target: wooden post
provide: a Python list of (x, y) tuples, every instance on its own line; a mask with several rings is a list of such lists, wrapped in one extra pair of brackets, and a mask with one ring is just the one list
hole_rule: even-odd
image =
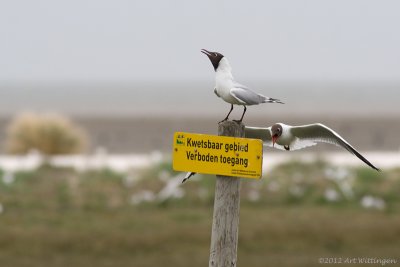
[[(232, 267), (236, 267), (237, 257), (238, 231), (239, 221), (240, 195), (240, 178), (236, 177), (222, 176), (217, 175), (216, 182), (214, 206), (211, 241), (209, 267), (223, 267), (227, 266)], [(226, 121), (219, 124), (218, 131), (218, 135), (225, 136), (244, 137), (244, 126), (243, 124), (231, 121)]]

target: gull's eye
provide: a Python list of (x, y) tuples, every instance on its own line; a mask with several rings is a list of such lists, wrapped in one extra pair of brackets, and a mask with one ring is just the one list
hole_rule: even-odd
[(214, 53), (215, 57), (217, 57), (219, 55), (216, 53)]

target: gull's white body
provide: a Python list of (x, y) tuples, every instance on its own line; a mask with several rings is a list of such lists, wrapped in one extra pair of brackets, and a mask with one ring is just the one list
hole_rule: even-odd
[(232, 96), (231, 91), (232, 88), (234, 88), (234, 79), (232, 74), (230, 65), (226, 57), (222, 58), (216, 71), (215, 82), (215, 93), (220, 97), (226, 102), (233, 104), (241, 104), (236, 98)]
[[(282, 135), (277, 139), (276, 144), (276, 148), (281, 149), (283, 150), (285, 146), (290, 148), (290, 150), (298, 150), (307, 147), (316, 145), (317, 139), (300, 138), (295, 135), (291, 133), (292, 126), (284, 124), (285, 123), (279, 123), (282, 127), (283, 128)], [(272, 142), (270, 142), (265, 144), (269, 145), (267, 146), (272, 146)], [(340, 146), (336, 143), (332, 143), (332, 144)], [(332, 132), (336, 134), (333, 130), (330, 129)], [(270, 132), (271, 131), (271, 127), (269, 127)], [(322, 140), (317, 140), (320, 141)]]
[[(276, 142), (278, 145), (282, 146), (286, 146), (294, 144), (295, 140), (296, 142), (296, 137), (290, 133), (290, 126), (286, 125), (287, 124), (280, 123), (283, 129), (282, 134)], [(280, 148), (282, 147), (277, 147)]]

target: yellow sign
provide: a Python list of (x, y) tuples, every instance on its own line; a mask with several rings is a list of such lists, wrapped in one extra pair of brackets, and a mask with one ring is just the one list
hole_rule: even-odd
[(254, 139), (209, 135), (180, 132), (174, 133), (173, 148), (173, 169), (177, 171), (183, 171), (230, 176), (236, 176), (248, 178), (260, 178), (262, 174), (263, 147), (262, 140)]

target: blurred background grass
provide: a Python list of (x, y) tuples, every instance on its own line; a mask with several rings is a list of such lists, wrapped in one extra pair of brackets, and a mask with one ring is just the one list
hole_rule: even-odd
[[(208, 261), (215, 177), (198, 175), (183, 185), (179, 185), (182, 176), (172, 171), (170, 161), (162, 161), (157, 166), (126, 174), (116, 173), (108, 169), (78, 172), (68, 168), (55, 168), (49, 165), (44, 165), (34, 171), (18, 171), (10, 178), (4, 171), (0, 180), (0, 262), (6, 266), (205, 266)], [(318, 266), (318, 257), (393, 257), (398, 254), (400, 227), (400, 183), (399, 179), (400, 169), (387, 170), (379, 174), (367, 168), (336, 168), (325, 162), (304, 163), (288, 162), (277, 167), (260, 180), (242, 180), (238, 260), (240, 266)], [(177, 181), (170, 192), (165, 188), (171, 188), (171, 181)]]

